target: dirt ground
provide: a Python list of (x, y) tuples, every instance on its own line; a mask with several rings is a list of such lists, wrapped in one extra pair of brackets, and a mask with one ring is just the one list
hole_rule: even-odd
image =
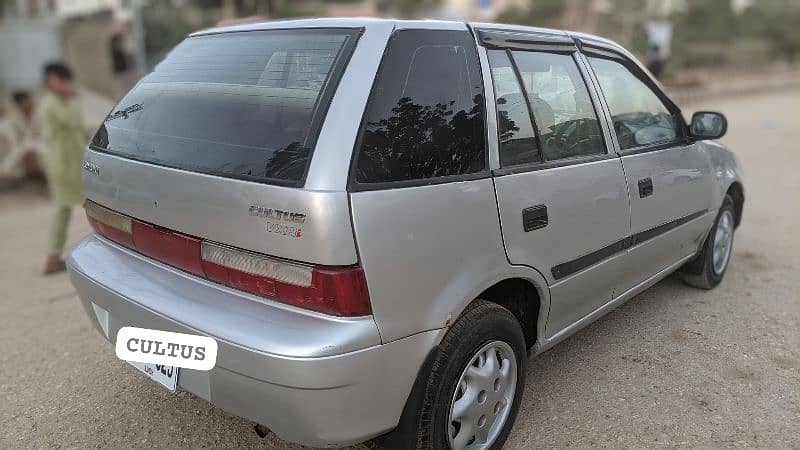
[[(723, 141), (732, 146), (743, 164), (746, 178), (746, 199), (743, 225), (737, 231), (733, 259), (723, 284), (709, 292), (688, 288), (675, 277), (668, 278), (528, 364), (524, 401), (506, 448), (565, 447), (723, 447), (800, 448), (800, 218), (797, 211), (800, 206), (800, 91), (787, 91), (708, 102), (696, 108), (721, 110), (729, 116), (730, 131)], [(171, 394), (118, 360), (84, 315), (66, 275), (40, 277), (50, 210), (46, 200), (28, 191), (0, 194), (0, 438), (0, 448), (201, 447), (296, 448), (272, 436), (260, 440), (249, 422), (232, 416), (187, 393)], [(71, 233), (73, 243), (89, 230), (82, 212), (76, 208)]]

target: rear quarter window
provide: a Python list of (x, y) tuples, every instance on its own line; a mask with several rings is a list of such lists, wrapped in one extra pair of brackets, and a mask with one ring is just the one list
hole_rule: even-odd
[(92, 140), (93, 148), (133, 159), (166, 166), (228, 177), (291, 185), (301, 185), (330, 99), (359, 34), (358, 30), (334, 29), (297, 29), (203, 35), (188, 38), (173, 50), (164, 61), (125, 96), (118, 106), (106, 119)]
[(487, 168), (484, 131), (484, 105), (482, 81), (477, 53), (472, 36), (466, 31), (420, 30), (403, 30), (395, 33), (390, 40), (367, 107), (356, 147), (356, 158), (351, 179), (358, 185), (408, 182), (479, 173)]

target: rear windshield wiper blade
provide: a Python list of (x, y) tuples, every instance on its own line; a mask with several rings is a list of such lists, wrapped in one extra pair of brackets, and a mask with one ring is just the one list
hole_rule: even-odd
[(137, 103), (117, 111), (109, 114), (103, 122), (106, 122), (117, 119), (121, 117), (126, 119), (130, 116), (128, 115), (143, 109), (143, 105), (138, 103)]

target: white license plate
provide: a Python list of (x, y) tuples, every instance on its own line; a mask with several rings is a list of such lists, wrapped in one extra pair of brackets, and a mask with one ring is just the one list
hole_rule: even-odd
[(149, 377), (169, 390), (175, 392), (178, 378), (179, 368), (175, 367), (156, 364), (127, 361), (130, 364)]

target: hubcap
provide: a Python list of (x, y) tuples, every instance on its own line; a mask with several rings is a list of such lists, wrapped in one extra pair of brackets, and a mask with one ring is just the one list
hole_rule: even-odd
[(487, 344), (475, 353), (462, 373), (450, 404), (448, 427), (448, 437), (451, 448), (455, 450), (467, 449), (486, 449), (492, 445), (502, 430), (508, 418), (515, 394), (517, 381), (517, 363), (513, 350), (506, 342), (494, 341)]
[(729, 260), (732, 248), (734, 221), (732, 214), (729, 210), (725, 210), (720, 217), (714, 234), (713, 253), (713, 269), (716, 275), (721, 275), (725, 270)]

